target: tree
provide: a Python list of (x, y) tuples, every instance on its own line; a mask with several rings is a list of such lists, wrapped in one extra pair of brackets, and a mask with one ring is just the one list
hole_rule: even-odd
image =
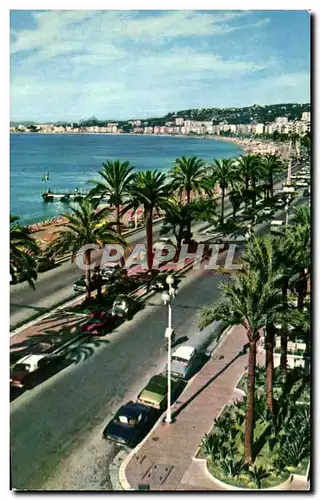
[(224, 222), (224, 204), (226, 191), (235, 175), (234, 172), (235, 168), (234, 164), (234, 160), (229, 158), (230, 159), (225, 159), (215, 160), (211, 167), (212, 169), (212, 178), (214, 182), (219, 184), (221, 191), (221, 224), (225, 223)]
[(266, 176), (268, 184), (268, 196), (273, 196), (273, 189), (274, 179), (277, 174), (282, 172), (284, 167), (284, 166), (280, 159), (277, 155), (273, 154), (268, 154), (262, 158), (262, 163), (264, 167), (264, 172)]
[(134, 176), (133, 172), (134, 168), (129, 165), (129, 161), (123, 161), (117, 160), (113, 162), (109, 160), (102, 164), (104, 168), (99, 173), (102, 179), (90, 181), (96, 185), (91, 191), (90, 195), (93, 196), (98, 194), (102, 197), (108, 197), (110, 205), (115, 207), (116, 213), (116, 222), (117, 232), (121, 235), (121, 219), (120, 215), (121, 209), (127, 199), (130, 185), (133, 180)]
[(185, 238), (190, 241), (191, 236), (189, 232), (189, 228), (193, 217), (193, 212), (191, 204), (186, 204), (182, 205), (178, 203), (171, 203), (165, 210), (165, 217), (161, 231), (161, 234), (166, 234), (172, 231), (176, 239), (177, 246), (177, 250), (180, 251), (181, 247), (182, 240)]
[(206, 326), (215, 320), (222, 320), (224, 324), (230, 325), (242, 325), (246, 332), (249, 343), (248, 376), (247, 406), (245, 428), (245, 459), (247, 464), (252, 464), (252, 450), (253, 440), (254, 418), (255, 384), (256, 350), (256, 345), (260, 335), (260, 330), (266, 326), (275, 312), (279, 308), (280, 300), (280, 292), (274, 288), (273, 283), (269, 281), (262, 281), (260, 273), (254, 270), (251, 270), (249, 266), (244, 266), (241, 272), (233, 275), (230, 282), (221, 285), (221, 290), (223, 295), (220, 301), (212, 306), (211, 313), (208, 313), (208, 307), (205, 311), (206, 319)]
[[(58, 234), (57, 238), (49, 245), (49, 250), (55, 255), (62, 255), (71, 251), (71, 261), (75, 259), (76, 255), (81, 248), (86, 245), (99, 245), (100, 248), (109, 243), (118, 243), (125, 245), (124, 239), (112, 229), (110, 222), (106, 218), (110, 211), (108, 208), (97, 209), (98, 205), (98, 201), (86, 198), (79, 200), (78, 208), (71, 208), (72, 212), (63, 214), (63, 217), (67, 219), (65, 226)], [(87, 267), (86, 272), (86, 299), (90, 300), (91, 294), (91, 272), (90, 268), (91, 264), (91, 249), (87, 249), (84, 253), (84, 262)]]
[[(276, 265), (277, 261), (277, 240), (269, 236), (262, 238), (254, 236), (247, 244), (246, 249), (242, 257), (242, 261), (253, 270), (259, 274), (262, 283), (271, 283), (273, 287), (277, 287), (282, 276), (281, 272)], [(275, 334), (274, 321), (275, 317), (270, 314), (268, 323), (266, 323), (265, 334), (265, 348), (266, 356), (265, 360), (266, 372), (266, 402), (269, 410), (273, 415), (273, 353)]]
[(124, 207), (123, 212), (133, 208), (135, 210), (141, 205), (143, 205), (146, 224), (147, 246), (147, 263), (149, 271), (152, 267), (153, 257), (153, 216), (155, 210), (166, 210), (173, 201), (172, 186), (166, 183), (166, 174), (155, 170), (151, 171), (138, 172), (135, 176), (134, 181), (130, 186), (130, 198)]
[(206, 173), (203, 161), (195, 156), (187, 158), (184, 156), (175, 160), (175, 164), (170, 173), (173, 180), (173, 190), (177, 190), (180, 198), (185, 191), (188, 204), (190, 201), (192, 191), (202, 195), (203, 190), (203, 181), (206, 177)]
[(20, 273), (24, 273), (23, 274), (31, 288), (35, 289), (35, 284), (34, 282), (37, 278), (37, 267), (36, 256), (41, 252), (34, 238), (32, 238), (29, 228), (18, 223), (19, 217), (10, 215), (10, 272), (12, 279), (17, 279)]
[(249, 154), (244, 156), (242, 154), (237, 161), (237, 168), (240, 173), (240, 175), (244, 182), (245, 186), (245, 193), (246, 205), (247, 207), (249, 198), (252, 200), (252, 206), (255, 211), (256, 195), (256, 187), (258, 180), (263, 177), (264, 167), (261, 161), (261, 156)]

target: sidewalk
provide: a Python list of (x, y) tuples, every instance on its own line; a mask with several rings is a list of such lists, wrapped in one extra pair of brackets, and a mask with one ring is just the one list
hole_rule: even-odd
[[(163, 422), (153, 431), (139, 449), (138, 447), (126, 466), (124, 474), (129, 487), (134, 490), (138, 489), (139, 484), (146, 484), (150, 486), (150, 490), (176, 490), (215, 489), (214, 484), (207, 480), (207, 485), (192, 484), (195, 474), (188, 474), (188, 470), (193, 463), (193, 459), (204, 435), (210, 431), (214, 420), (219, 414), (224, 406), (240, 396), (233, 390), (247, 365), (247, 354), (242, 354), (242, 349), (247, 343), (247, 339), (244, 329), (240, 326), (236, 326), (230, 331), (217, 349), (213, 357), (193, 380), (173, 407), (174, 417), (174, 423), (170, 425)], [(222, 355), (223, 359), (216, 359)], [(198, 482), (202, 480), (199, 476)]]
[[(219, 490), (226, 489), (212, 481), (206, 472), (204, 462), (193, 460), (203, 437), (212, 427), (214, 419), (218, 417), (223, 407), (242, 397), (234, 390), (246, 368), (248, 360), (248, 354), (243, 354), (243, 349), (247, 342), (247, 337), (242, 326), (234, 326), (215, 351), (212, 358), (192, 381), (173, 407), (174, 423), (168, 424), (161, 422), (155, 429), (128, 457), (120, 469), (120, 478), (123, 489), (138, 490), (139, 485), (148, 485), (151, 491), (169, 491), (182, 490), (186, 491)], [(265, 357), (258, 352), (257, 357), (257, 363), (263, 363)], [(297, 489), (307, 489), (300, 485), (295, 488), (295, 481), (288, 487), (292, 490)]]

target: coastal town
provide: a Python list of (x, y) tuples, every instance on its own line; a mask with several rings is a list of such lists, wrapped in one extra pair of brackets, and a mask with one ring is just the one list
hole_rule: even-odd
[(299, 120), (290, 121), (286, 116), (278, 116), (273, 122), (267, 123), (257, 123), (253, 121), (249, 124), (233, 124), (225, 123), (213, 124), (212, 121), (201, 121), (186, 119), (178, 117), (171, 121), (167, 121), (163, 126), (150, 126), (146, 120), (129, 120), (125, 125), (115, 122), (107, 123), (106, 126), (79, 126), (72, 124), (58, 125), (51, 123), (26, 125), (18, 125), (10, 128), (10, 132), (31, 133), (39, 133), (60, 134), (64, 133), (71, 134), (118, 134), (125, 133), (125, 126), (128, 125), (132, 127), (132, 134), (158, 135), (172, 135), (187, 136), (191, 135), (206, 136), (222, 136), (227, 133), (236, 137), (255, 136), (270, 136), (276, 132), (280, 134), (297, 134), (302, 136), (310, 131), (311, 121), (311, 112), (303, 112)]

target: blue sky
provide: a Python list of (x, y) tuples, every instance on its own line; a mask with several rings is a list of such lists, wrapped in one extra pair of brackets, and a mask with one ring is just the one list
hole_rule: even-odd
[(43, 122), (63, 120), (74, 121), (93, 116), (98, 118), (121, 119), (161, 116), (168, 112), (182, 109), (208, 107), (238, 107), (255, 104), (270, 104), (288, 102), (310, 102), (310, 19), (307, 11), (184, 11), (180, 10), (162, 11), (51, 11), (11, 11), (10, 22), (11, 82), (11, 121), (33, 120)]

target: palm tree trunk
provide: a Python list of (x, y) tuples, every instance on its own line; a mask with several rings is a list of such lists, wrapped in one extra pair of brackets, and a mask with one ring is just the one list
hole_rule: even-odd
[[(288, 339), (287, 332), (288, 331), (284, 330), (281, 333), (281, 346), (280, 365), (282, 376), (282, 380), (284, 381), (286, 377), (287, 369), (287, 349)], [(282, 287), (282, 299), (283, 305), (286, 310), (287, 307), (287, 301), (288, 283), (288, 279), (286, 279), (286, 280)], [(286, 329), (286, 324), (285, 327)]]
[(271, 171), (269, 175), (270, 175), (269, 179), (270, 181), (269, 185), (270, 193), (271, 198), (273, 195), (273, 175)]
[[(117, 205), (116, 208), (116, 229), (118, 234), (121, 235), (121, 222), (120, 209), (120, 205)], [(125, 257), (123, 256), (120, 261), (120, 265), (121, 267), (124, 271), (124, 278), (127, 278), (128, 274), (127, 273), (127, 269), (125, 269)]]
[(273, 366), (274, 368), (273, 360), (274, 334), (273, 325), (267, 325), (266, 330), (265, 345), (266, 359), (265, 357), (266, 373), (266, 402), (269, 410), (273, 415)]
[(90, 267), (91, 261), (91, 250), (89, 249), (90, 250), (86, 250), (84, 257), (86, 267), (87, 266), (88, 266), (86, 270), (86, 300), (90, 300), (91, 297), (90, 284), (91, 271), (89, 265)]
[(186, 191), (187, 197), (187, 202), (189, 205), (191, 196), (191, 191), (189, 189)]
[(252, 464), (253, 433), (254, 425), (254, 410), (255, 388), (255, 379), (256, 357), (256, 341), (251, 340), (249, 343), (248, 375), (247, 405), (246, 419), (245, 424), (245, 462), (248, 464)]
[(222, 192), (221, 205), (221, 222), (223, 225), (224, 221), (224, 212), (225, 196), (225, 188), (222, 188)]
[(303, 269), (300, 274), (299, 284), (298, 291), (298, 309), (299, 311), (303, 311), (304, 305), (304, 299), (306, 294), (307, 286), (307, 281), (305, 277), (305, 273)]
[(121, 235), (121, 223), (120, 210), (120, 206), (118, 205), (116, 205), (116, 230), (119, 235)]
[(153, 258), (153, 224), (152, 216), (153, 214), (153, 210), (152, 208), (147, 211), (146, 216), (146, 225), (147, 247), (147, 265), (149, 270), (153, 269), (152, 268)]

